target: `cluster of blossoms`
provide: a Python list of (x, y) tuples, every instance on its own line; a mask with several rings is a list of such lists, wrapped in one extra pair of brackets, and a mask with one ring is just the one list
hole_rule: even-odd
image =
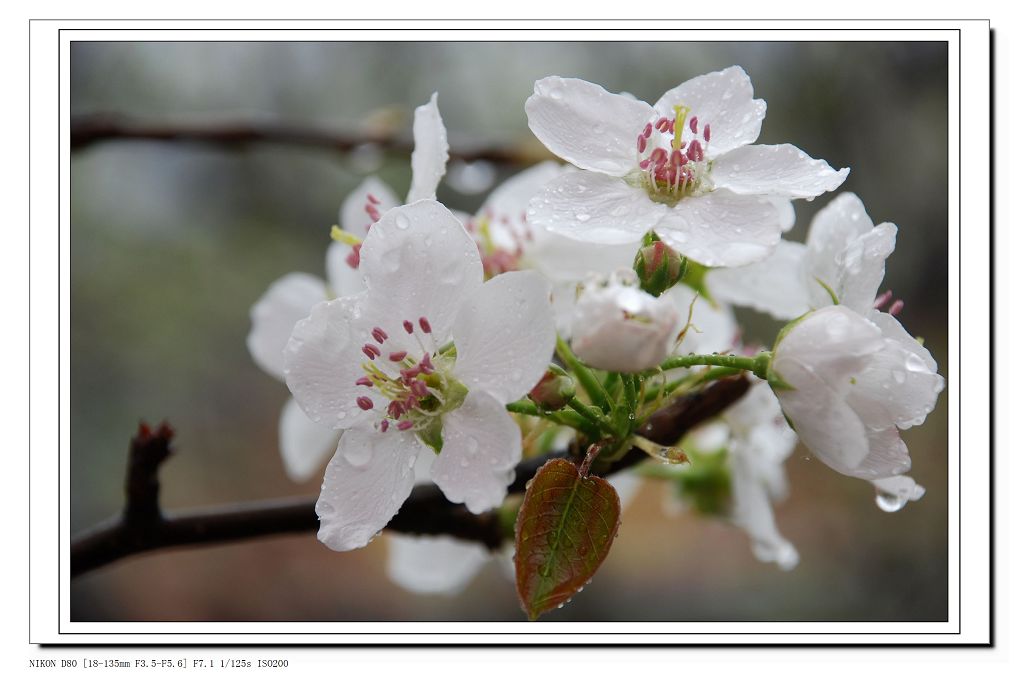
[[(879, 289), (897, 235), (894, 224), (874, 225), (856, 195), (841, 193), (816, 215), (804, 245), (781, 238), (795, 223), (793, 202), (836, 190), (848, 175), (790, 145), (756, 145), (766, 108), (740, 67), (693, 78), (665, 93), (653, 106), (581, 80), (553, 76), (538, 81), (524, 106), (532, 132), (567, 165), (549, 161), (520, 172), (496, 188), (474, 216), (450, 210), (434, 198), (449, 159), (446, 135), (435, 97), (415, 111), (411, 189), (403, 205), (379, 179), (368, 178), (344, 201), (327, 256), (328, 284), (308, 274), (289, 274), (273, 284), (252, 310), (251, 353), (261, 367), (286, 383), (293, 395), (280, 419), (280, 447), (288, 474), (297, 481), (311, 478), (330, 454), (318, 503), (319, 539), (335, 551), (363, 547), (385, 528), (418, 483), (433, 481), (451, 503), (462, 503), (470, 513), (517, 509), (508, 491), (520, 461), (572, 440), (606, 461), (635, 447), (649, 455), (646, 463), (609, 479), (628, 499), (644, 477), (673, 481), (671, 506), (718, 516), (747, 531), (756, 557), (789, 570), (798, 563), (798, 552), (776, 527), (771, 505), (787, 494), (783, 464), (799, 442), (834, 471), (873, 483), (882, 509), (895, 511), (924, 492), (907, 474), (911, 462), (899, 431), (922, 423), (945, 385), (932, 356), (896, 319), (905, 304)], [(410, 590), (445, 593), (462, 587), (491, 556), (483, 547), (448, 537), (410, 537), (390, 534), (390, 577)], [(746, 373), (753, 385), (741, 400), (676, 443), (654, 444), (637, 431), (665, 403), (736, 373)], [(743, 338), (732, 307), (748, 306), (789, 322), (769, 348), (751, 347)]]

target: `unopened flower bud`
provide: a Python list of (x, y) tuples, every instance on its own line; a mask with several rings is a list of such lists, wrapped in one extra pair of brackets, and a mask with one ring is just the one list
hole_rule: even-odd
[(575, 386), (573, 380), (560, 370), (554, 371), (550, 369), (546, 371), (543, 376), (527, 395), (542, 409), (551, 411), (558, 410), (566, 406), (575, 395)]
[(680, 313), (670, 301), (657, 298), (631, 284), (634, 278), (632, 271), (620, 270), (607, 281), (592, 281), (587, 283), (578, 298), (574, 313), (571, 346), (579, 358), (592, 367), (610, 371), (631, 373), (653, 368), (666, 358), (674, 346), (682, 321)]
[(640, 249), (637, 254), (634, 261), (634, 269), (638, 276), (642, 289), (652, 295), (657, 297), (681, 280), (686, 270), (686, 259), (661, 241), (655, 239)]

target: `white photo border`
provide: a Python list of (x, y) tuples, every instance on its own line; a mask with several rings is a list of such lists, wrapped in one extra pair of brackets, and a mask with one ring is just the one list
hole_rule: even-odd
[[(733, 20), (671, 21), (460, 21), (443, 26), (417, 21), (147, 21), (33, 20), (30, 24), (30, 302), (31, 372), (29, 489), (30, 501), (30, 642), (42, 644), (230, 644), (263, 645), (320, 644), (452, 644), (561, 644), (626, 644), (685, 645), (722, 644), (985, 645), (993, 640), (992, 511), (993, 502), (990, 374), (959, 363), (963, 343), (969, 358), (986, 358), (990, 348), (991, 255), (990, 164), (990, 29), (987, 21), (831, 21), (769, 22)], [(949, 408), (949, 619), (944, 622), (654, 622), (586, 622), (572, 623), (438, 622), (430, 623), (244, 622), (82, 622), (70, 620), (69, 507), (70, 415), (70, 345), (69, 48), (72, 40), (138, 41), (285, 40), (424, 41), (457, 39), (458, 31), (469, 30), (471, 40), (548, 40), (551, 27), (556, 41), (755, 41), (945, 41), (949, 48), (949, 379), (946, 392)], [(54, 429), (52, 415), (59, 414), (58, 429)]]

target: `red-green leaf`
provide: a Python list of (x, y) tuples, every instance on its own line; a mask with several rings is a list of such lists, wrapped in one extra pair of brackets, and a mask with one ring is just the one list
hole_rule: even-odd
[(590, 580), (607, 555), (618, 530), (620, 519), (620, 500), (614, 488), (604, 479), (594, 476), (583, 477), (574, 463), (564, 459), (554, 459), (542, 466), (530, 482), (517, 518), (515, 563), (517, 590), (523, 608), (531, 620), (567, 601)]

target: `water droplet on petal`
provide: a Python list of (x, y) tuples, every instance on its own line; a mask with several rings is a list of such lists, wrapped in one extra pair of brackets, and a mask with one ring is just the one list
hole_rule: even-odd
[(878, 493), (875, 499), (877, 506), (882, 510), (886, 512), (895, 512), (901, 510), (906, 504), (908, 500), (906, 497), (887, 493)]

